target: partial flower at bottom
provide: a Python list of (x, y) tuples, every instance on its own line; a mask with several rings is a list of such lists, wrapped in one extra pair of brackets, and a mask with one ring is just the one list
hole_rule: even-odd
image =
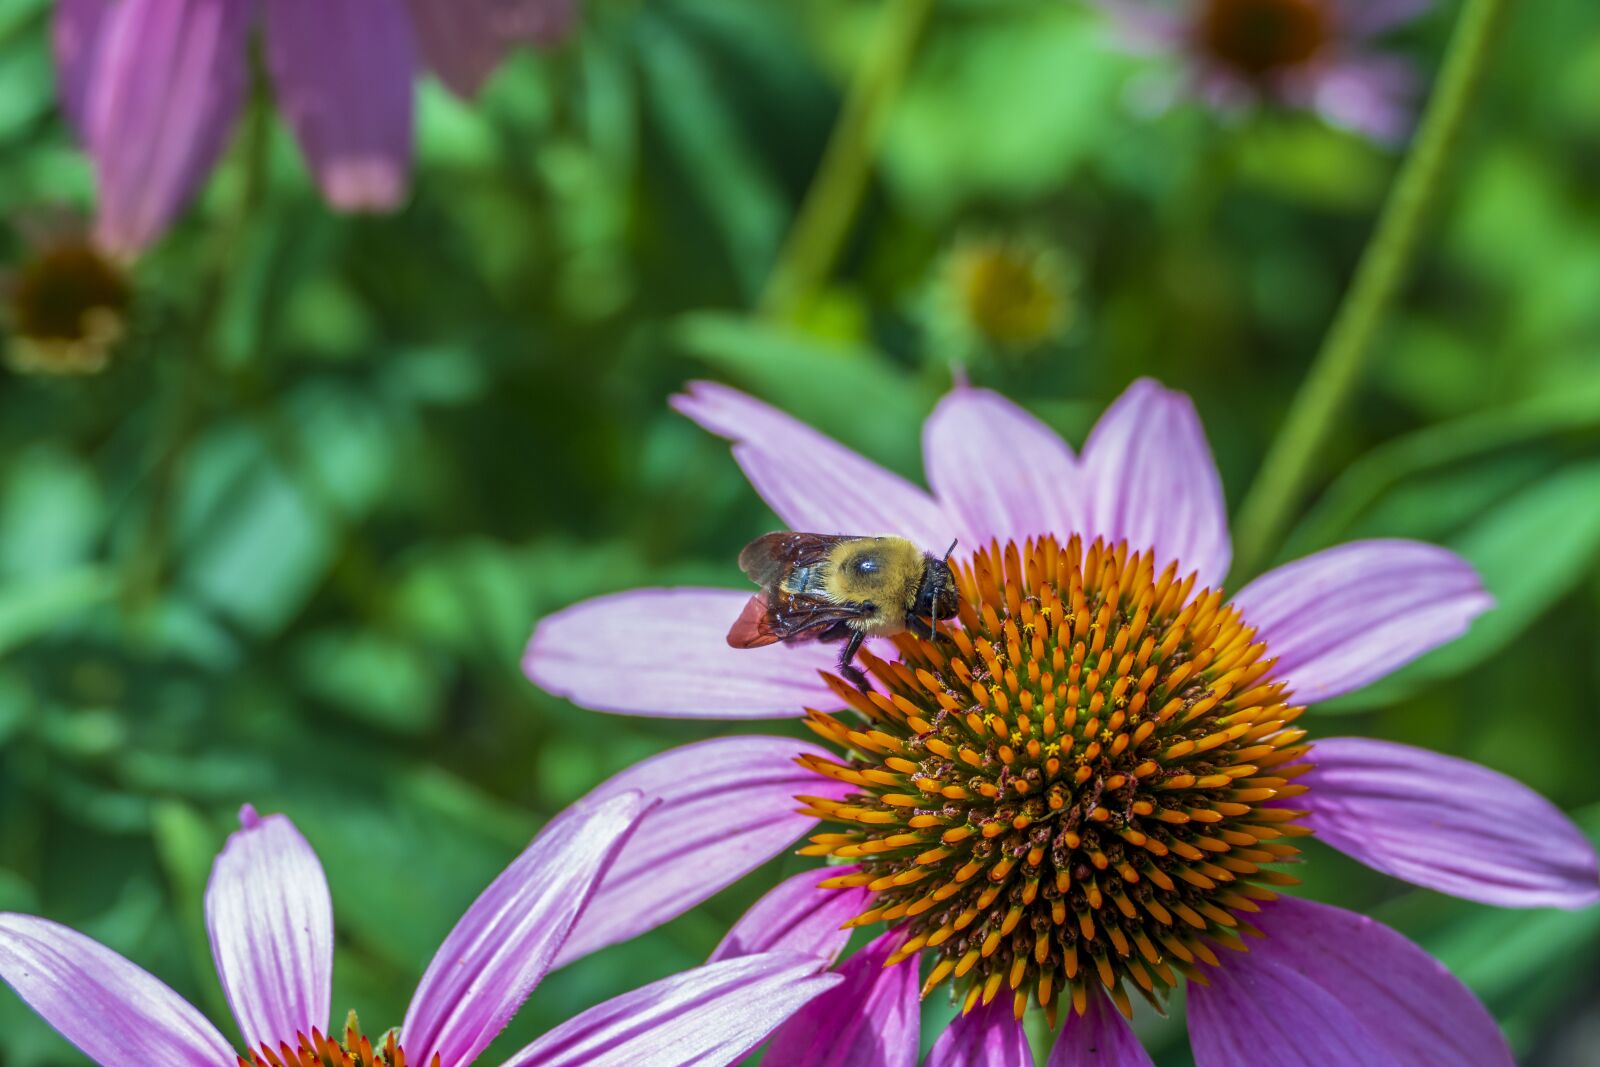
[[(55, 922), (27, 915), (0, 914), (0, 977), (48, 1023), (101, 1067), (280, 1067), (289, 1063), (333, 1067), (462, 1067), (475, 1063), (536, 987), (573, 931), (580, 928), (597, 886), (651, 808), (638, 792), (625, 790), (549, 826), (482, 894), (447, 937), (426, 970), (400, 1028), (368, 1038), (353, 1015), (338, 1030), (329, 1030), (334, 923), (327, 885), (316, 854), (287, 817), (242, 811), (241, 826), (216, 860), (206, 895), (207, 927), (219, 978), (244, 1040), (240, 1054), (202, 1014), (157, 979), (104, 946)], [(512, 1056), (503, 1067), (551, 1067), (568, 1064), (665, 1067), (735, 1063), (805, 1003), (841, 980), (820, 970), (816, 958), (779, 950), (712, 963), (634, 990), (572, 1018)]]
[(1467, 562), (1435, 545), (1367, 540), (1325, 550), (1223, 593), (1231, 549), (1218, 475), (1188, 398), (1141, 380), (1106, 412), (1076, 456), (1053, 432), (997, 394), (961, 387), (944, 399), (923, 430), (929, 494), (766, 405), (719, 385), (698, 384), (676, 402), (680, 411), (734, 442), (734, 455), (757, 490), (792, 530), (904, 534), (929, 547), (961, 539), (953, 561), (963, 599), (959, 617), (937, 642), (904, 634), (861, 653), (874, 690), (865, 694), (833, 675), (829, 645), (729, 650), (723, 636), (749, 594), (744, 590), (640, 590), (576, 605), (537, 626), (523, 665), (536, 684), (597, 710), (709, 718), (802, 717), (827, 748), (778, 737), (726, 737), (666, 752), (613, 777), (578, 807), (633, 789), (660, 801), (600, 885), (604, 910), (561, 950), (567, 961), (686, 910), (807, 835), (801, 852), (834, 865), (788, 879), (737, 923), (724, 945), (804, 951), (831, 962), (845, 946), (837, 926), (878, 930), (872, 943), (836, 967), (845, 980), (774, 1034), (784, 1067), (916, 1063), (919, 999), (948, 988), (960, 1011), (929, 1063), (1028, 1063), (1017, 1020), (1034, 1004), (1059, 1028), (1051, 1063), (1149, 1064), (1125, 1020), (1137, 998), (1159, 1006), (1184, 985), (1196, 1064), (1511, 1064), (1495, 1021), (1459, 981), (1404, 937), (1366, 917), (1285, 895), (1308, 834), (1385, 873), (1437, 890), (1504, 907), (1589, 907), (1600, 897), (1595, 851), (1563, 813), (1516, 781), (1472, 763), (1381, 740), (1310, 737), (1304, 706), (1365, 685), (1458, 635), (1492, 603)]

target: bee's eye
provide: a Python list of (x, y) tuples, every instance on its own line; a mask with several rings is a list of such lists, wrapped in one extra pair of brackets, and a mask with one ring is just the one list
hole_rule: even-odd
[(857, 576), (868, 576), (878, 573), (881, 569), (881, 561), (877, 556), (868, 554), (858, 556), (852, 559), (848, 565), (851, 572)]

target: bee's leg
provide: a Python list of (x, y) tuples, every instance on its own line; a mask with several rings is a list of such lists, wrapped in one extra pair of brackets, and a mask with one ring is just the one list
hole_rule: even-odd
[(837, 663), (840, 673), (865, 694), (871, 692), (872, 687), (863, 671), (853, 665), (853, 660), (864, 640), (864, 632), (854, 629)]
[(953, 643), (952, 639), (943, 631), (937, 628), (930, 619), (920, 616), (908, 616), (906, 620), (907, 630), (916, 636), (932, 641), (938, 644), (949, 644)]

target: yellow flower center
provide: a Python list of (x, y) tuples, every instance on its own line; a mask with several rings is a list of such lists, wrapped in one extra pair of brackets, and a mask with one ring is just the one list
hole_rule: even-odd
[(1303, 734), (1284, 682), (1265, 680), (1272, 663), (1237, 609), (1171, 565), (1157, 573), (1151, 552), (1047, 538), (983, 550), (956, 570), (962, 593), (961, 624), (936, 641), (901, 635), (896, 662), (863, 655), (877, 690), (867, 695), (834, 678), (833, 689), (865, 722), (809, 710), (807, 725), (848, 753), (841, 761), (802, 756), (803, 766), (856, 788), (843, 800), (801, 796), (807, 812), (846, 829), (814, 835), (804, 854), (839, 858), (862, 869), (821, 883), (827, 887), (866, 886), (875, 896), (855, 925), (886, 921), (907, 937), (891, 964), (925, 951), (934, 960), (923, 994), (952, 979), (966, 1011), (1010, 989), (1019, 1018), (1031, 996), (1053, 1017), (1063, 990), (1081, 1013), (1091, 985), (1100, 985), (1128, 1014), (1130, 987), (1158, 1004), (1180, 973), (1204, 982), (1200, 965), (1218, 962), (1212, 947), (1244, 948), (1239, 935), (1257, 933), (1240, 917), (1296, 880), (1265, 865), (1295, 860), (1302, 812), (1268, 804), (1301, 794)]
[(123, 272), (85, 240), (69, 240), (42, 249), (13, 279), (10, 296), (12, 329), (15, 334), (9, 360), (21, 371), (64, 374), (91, 373), (102, 370), (124, 334), (133, 292)]

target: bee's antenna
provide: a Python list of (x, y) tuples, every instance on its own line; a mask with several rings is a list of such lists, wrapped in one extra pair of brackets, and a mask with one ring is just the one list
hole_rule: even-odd
[[(937, 626), (938, 622), (937, 610), (936, 607), (930, 607), (930, 628), (933, 640), (937, 642), (939, 635)], [(948, 571), (949, 561), (950, 557), (958, 543), (958, 539), (953, 539), (943, 558)]]

